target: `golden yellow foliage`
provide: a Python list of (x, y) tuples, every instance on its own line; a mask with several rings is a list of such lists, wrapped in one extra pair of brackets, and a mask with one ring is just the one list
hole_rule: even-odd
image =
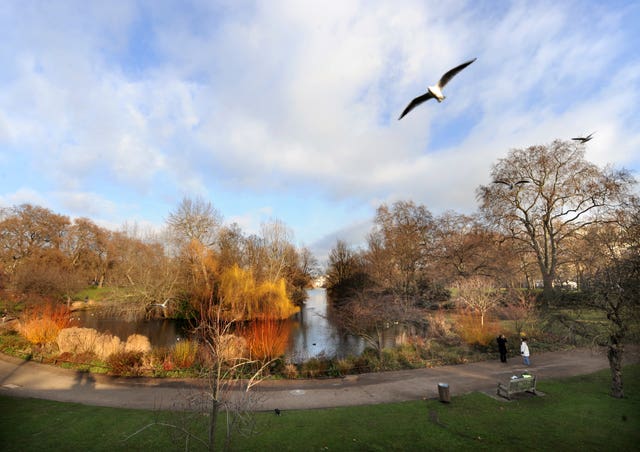
[(281, 278), (276, 282), (265, 281), (256, 288), (256, 295), (258, 311), (258, 317), (264, 319), (285, 319), (297, 312), (300, 309), (292, 303), (287, 294), (286, 289), (285, 279)]
[(220, 279), (219, 298), (227, 317), (242, 320), (267, 319), (286, 319), (298, 310), (288, 297), (284, 279), (280, 279), (275, 283), (267, 281), (257, 284), (251, 271), (242, 269), (236, 264), (223, 272)]

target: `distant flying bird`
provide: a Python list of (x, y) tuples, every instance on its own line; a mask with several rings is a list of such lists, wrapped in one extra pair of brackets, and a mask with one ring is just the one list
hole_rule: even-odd
[(516, 183), (510, 181), (504, 180), (496, 180), (492, 183), (499, 184), (503, 184), (508, 186), (511, 191), (515, 186), (525, 184), (531, 182), (527, 180), (522, 180), (515, 182)]
[(571, 140), (578, 141), (583, 144), (591, 140), (592, 139), (595, 132), (594, 132), (584, 137), (575, 137)]
[(434, 97), (440, 104), (445, 98), (442, 92), (442, 90), (451, 79), (457, 74), (473, 62), (478, 58), (474, 58), (450, 70), (443, 75), (435, 86), (429, 86), (426, 93), (412, 100), (401, 114), (398, 120), (402, 119), (408, 113), (417, 106)]

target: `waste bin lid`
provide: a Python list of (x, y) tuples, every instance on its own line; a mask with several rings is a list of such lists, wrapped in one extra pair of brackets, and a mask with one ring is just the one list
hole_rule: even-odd
[(438, 386), (443, 387), (447, 387), (450, 386), (446, 383), (438, 383)]

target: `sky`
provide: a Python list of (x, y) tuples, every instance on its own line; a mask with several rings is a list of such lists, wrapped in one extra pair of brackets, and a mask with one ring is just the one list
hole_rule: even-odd
[[(640, 1), (417, 1), (339, 0), (63, 1), (3, 0), (0, 4), (0, 208), (32, 203), (73, 218), (86, 217), (111, 230), (133, 223), (142, 228), (160, 228), (184, 197), (212, 202), (227, 224), (236, 222), (246, 234), (259, 233), (261, 224), (279, 220), (289, 227), (295, 245), (308, 247), (322, 262), (338, 239), (356, 247), (364, 242), (378, 206), (403, 200), (423, 205), (436, 215), (450, 209), (461, 214), (477, 212), (476, 187), (490, 183), (490, 167), (512, 150), (596, 132), (586, 147), (586, 158), (592, 163), (640, 171)], [(478, 59), (446, 85), (444, 102), (427, 101), (399, 121), (398, 117), (410, 100), (424, 93), (447, 70), (474, 57)]]

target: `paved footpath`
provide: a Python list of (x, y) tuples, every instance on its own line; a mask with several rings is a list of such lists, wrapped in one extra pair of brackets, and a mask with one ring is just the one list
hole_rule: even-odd
[[(499, 360), (421, 369), (364, 374), (332, 379), (263, 381), (254, 390), (251, 405), (254, 410), (293, 409), (311, 409), (396, 402), (438, 397), (438, 383), (447, 383), (453, 396), (477, 391), (494, 392), (498, 381), (506, 381), (510, 376), (527, 370), (536, 375), (540, 380), (586, 374), (608, 368), (608, 362), (604, 352), (590, 349), (577, 349), (572, 351), (552, 352), (532, 355), (532, 365), (526, 368), (519, 357), (511, 358), (507, 364), (500, 363)], [(112, 377), (71, 370), (20, 360), (0, 354), (0, 394), (81, 403), (89, 405), (149, 409), (181, 409), (202, 398), (201, 388), (202, 382), (190, 379), (164, 379)], [(636, 347), (628, 347), (625, 352), (625, 364), (640, 362), (640, 350)]]

